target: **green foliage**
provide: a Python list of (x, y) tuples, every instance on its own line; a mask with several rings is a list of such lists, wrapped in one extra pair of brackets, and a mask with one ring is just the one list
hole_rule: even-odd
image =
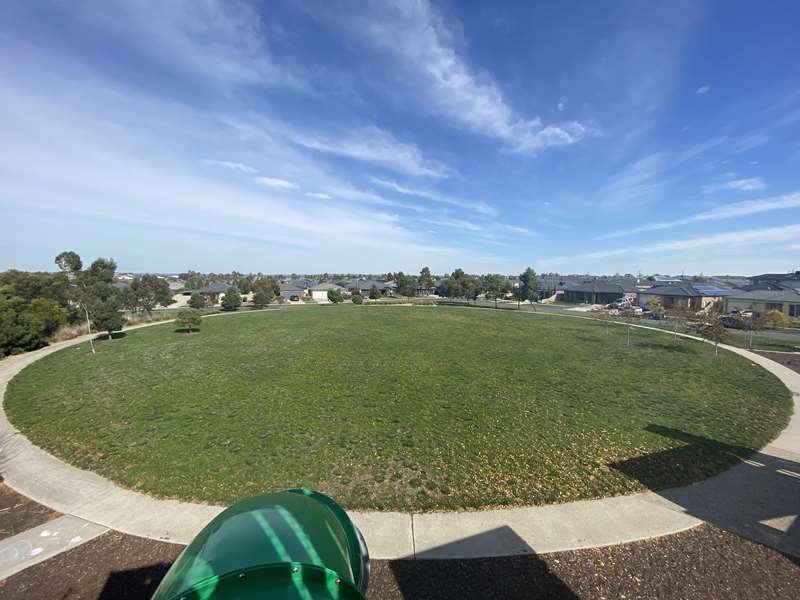
[(135, 280), (130, 287), (135, 295), (139, 308), (146, 313), (150, 314), (155, 307), (159, 305), (165, 307), (173, 303), (172, 293), (166, 280), (153, 275), (147, 274)]
[(419, 279), (419, 286), (429, 290), (433, 285), (433, 279), (429, 267), (426, 266), (421, 269)]
[(474, 300), (482, 291), (483, 283), (480, 277), (466, 274), (463, 269), (457, 268), (454, 272), (443, 281), (437, 292), (441, 296), (452, 298), (465, 298), (469, 300)]
[(0, 356), (19, 353), (35, 349), (44, 345), (41, 335), (41, 325), (35, 321), (28, 310), (28, 304), (24, 298), (9, 295), (5, 293), (0, 293)]
[(0, 274), (0, 288), (5, 288), (8, 294), (20, 297), (29, 302), (36, 298), (47, 298), (55, 301), (65, 309), (68, 305), (68, 287), (69, 281), (67, 275), (62, 273), (27, 272), (11, 269)]
[(486, 295), (487, 299), (492, 299), (505, 297), (511, 290), (511, 285), (507, 277), (501, 274), (488, 274), (483, 279), (482, 287)]
[(54, 262), (62, 272), (70, 274), (76, 273), (82, 269), (82, 262), (80, 257), (75, 251), (65, 251), (57, 255)]
[(186, 308), (178, 311), (175, 321), (176, 325), (180, 328), (186, 329), (187, 333), (191, 333), (193, 329), (198, 329), (202, 320), (201, 313), (199, 310), (191, 308)]
[(335, 304), (343, 303), (344, 298), (341, 290), (337, 289), (329, 289), (327, 293), (327, 297), (329, 301)]
[(786, 328), (791, 327), (792, 322), (790, 317), (781, 311), (773, 309), (767, 311), (756, 319), (756, 329), (765, 329)]
[[(416, 295), (416, 293), (418, 282), (417, 278), (411, 275), (406, 275), (402, 272), (393, 273), (393, 279), (397, 286), (396, 291), (398, 295), (411, 297)], [(371, 296), (371, 290), (370, 292), (370, 298)]]
[(187, 304), (191, 308), (196, 309), (200, 309), (205, 308), (207, 304), (206, 299), (204, 295), (198, 292), (193, 292)]
[[(380, 291), (375, 284), (370, 289), (369, 294), (369, 298), (373, 300), (375, 300), (380, 299), (382, 295)], [(405, 295), (407, 294), (402, 294)]]
[(241, 296), (239, 290), (235, 286), (231, 286), (224, 295), (224, 296), (221, 302), (221, 309), (224, 311), (236, 311), (242, 304)]
[(352, 303), (356, 305), (360, 305), (363, 304), (363, 297), (359, 294), (353, 294), (351, 298)]
[(514, 290), (514, 297), (519, 301), (527, 301), (534, 302), (538, 297), (540, 289), (540, 281), (535, 271), (530, 266), (519, 276), (520, 286)]
[(56, 301), (48, 298), (35, 298), (31, 302), (28, 308), (28, 312), (31, 318), (38, 328), (40, 336), (51, 336), (56, 330), (67, 322), (68, 311), (60, 306)]
[(253, 303), (254, 307), (260, 309), (265, 307), (274, 301), (275, 297), (271, 287), (264, 287), (258, 289), (255, 293), (253, 297)]
[(696, 326), (696, 331), (699, 336), (715, 344), (715, 352), (718, 352), (717, 345), (725, 340), (727, 335), (727, 331), (718, 315), (712, 313), (703, 316), (703, 318)]
[(101, 301), (95, 304), (90, 312), (91, 319), (96, 330), (106, 332), (109, 339), (112, 339), (112, 332), (121, 330), (124, 325), (126, 320), (122, 313), (123, 307), (119, 294), (112, 294)]

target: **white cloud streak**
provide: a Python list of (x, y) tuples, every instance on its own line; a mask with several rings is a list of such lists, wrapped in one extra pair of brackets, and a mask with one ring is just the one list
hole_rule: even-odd
[(283, 189), (295, 189), (299, 188), (299, 185), (289, 181), (283, 179), (268, 177), (257, 177), (253, 180), (263, 185), (270, 188)]
[(710, 85), (702, 85), (697, 89), (695, 93), (698, 95), (703, 95), (707, 94), (710, 90), (711, 89)]
[(773, 211), (794, 208), (800, 208), (800, 193), (733, 203), (721, 206), (680, 219), (650, 223), (638, 227), (616, 231), (594, 238), (600, 240), (618, 238), (641, 233), (669, 229), (685, 225), (702, 222), (730, 219)]
[(520, 153), (534, 154), (547, 148), (572, 145), (595, 132), (585, 124), (575, 121), (546, 124), (538, 117), (526, 118), (519, 116), (508, 103), (496, 82), (489, 75), (476, 73), (459, 54), (455, 46), (455, 36), (438, 11), (426, 0), (413, 2), (373, 3), (353, 15), (330, 11), (317, 16), (367, 42), (393, 59), (391, 71), (399, 83), (387, 93), (396, 94), (398, 90), (411, 90), (412, 94), (401, 92), (404, 97), (423, 104), (423, 108), (430, 113), (444, 116), (458, 126), (503, 141), (509, 150)]
[(486, 215), (496, 215), (497, 212), (495, 208), (483, 202), (474, 202), (457, 198), (430, 190), (406, 187), (399, 184), (397, 182), (374, 177), (370, 177), (370, 181), (374, 184), (400, 194), (405, 195), (428, 199), (436, 202), (467, 209)]
[(257, 172), (256, 168), (238, 162), (219, 160), (213, 160), (207, 159), (202, 161), (205, 164), (213, 166), (220, 166), (247, 174), (253, 174)]

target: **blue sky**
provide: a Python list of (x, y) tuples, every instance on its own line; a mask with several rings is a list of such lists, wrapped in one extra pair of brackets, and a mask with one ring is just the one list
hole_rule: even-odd
[(518, 272), (529, 264), (541, 271), (612, 273), (752, 273), (800, 268), (800, 6), (795, 2), (534, 3), (440, 2), (295, 2), (171, 1), (160, 3), (116, 0), (100, 2), (6, 2), (0, 26), (0, 268), (51, 269), (54, 255), (70, 247), (86, 258), (114, 256), (123, 270), (145, 271), (380, 272), (429, 266), (435, 271)]

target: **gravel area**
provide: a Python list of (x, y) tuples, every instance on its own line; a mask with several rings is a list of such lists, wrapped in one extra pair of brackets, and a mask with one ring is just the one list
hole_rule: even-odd
[(23, 531), (43, 524), (61, 515), (19, 494), (4, 484), (0, 482), (0, 540), (13, 536)]
[[(652, 540), (602, 548), (535, 556), (461, 560), (374, 561), (369, 596), (370, 600), (418, 599), (442, 599), (623, 598), (796, 598), (800, 583), (800, 561), (708, 525), (703, 525), (692, 530)], [(45, 562), (28, 569), (0, 583), (0, 598), (82, 600), (110, 599), (119, 600), (148, 599), (182, 547), (111, 532)]]

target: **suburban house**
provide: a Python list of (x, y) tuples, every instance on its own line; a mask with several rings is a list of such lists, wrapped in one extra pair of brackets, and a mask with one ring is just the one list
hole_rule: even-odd
[(392, 296), (397, 285), (392, 281), (368, 280), (357, 280), (356, 279), (339, 282), (349, 292), (353, 294), (359, 294), (365, 297), (368, 296), (373, 286), (377, 287), (382, 294)]
[(298, 301), (309, 294), (307, 291), (310, 286), (306, 286), (301, 283), (290, 282), (286, 283), (279, 284), (280, 296), (287, 300)]
[(644, 290), (639, 293), (639, 306), (646, 307), (648, 302), (657, 298), (665, 308), (683, 310), (701, 310), (712, 304), (720, 301), (730, 291), (714, 286), (696, 286), (685, 283), (659, 286)]
[(328, 291), (335, 290), (344, 291), (344, 287), (331, 283), (321, 283), (308, 288), (311, 298), (316, 301), (327, 301), (328, 297)]
[(797, 291), (800, 290), (800, 271), (796, 271), (792, 273), (776, 274), (763, 274), (750, 277), (752, 284), (742, 288), (748, 291), (764, 290), (767, 291), (793, 290)]
[(778, 310), (791, 317), (800, 318), (800, 295), (797, 291), (775, 290), (755, 290), (751, 291), (737, 291), (726, 298), (726, 312), (732, 312), (736, 311), (745, 312), (750, 311), (757, 315), (772, 310)]
[(591, 304), (607, 304), (624, 297), (629, 298), (635, 302), (638, 291), (635, 287), (624, 283), (612, 283), (600, 281), (594, 281), (588, 283), (573, 285), (569, 285), (565, 284), (563, 297), (565, 302)]
[(219, 281), (213, 281), (195, 291), (205, 296), (208, 304), (212, 306), (219, 304), (220, 296), (225, 294), (231, 285), (225, 282)]

